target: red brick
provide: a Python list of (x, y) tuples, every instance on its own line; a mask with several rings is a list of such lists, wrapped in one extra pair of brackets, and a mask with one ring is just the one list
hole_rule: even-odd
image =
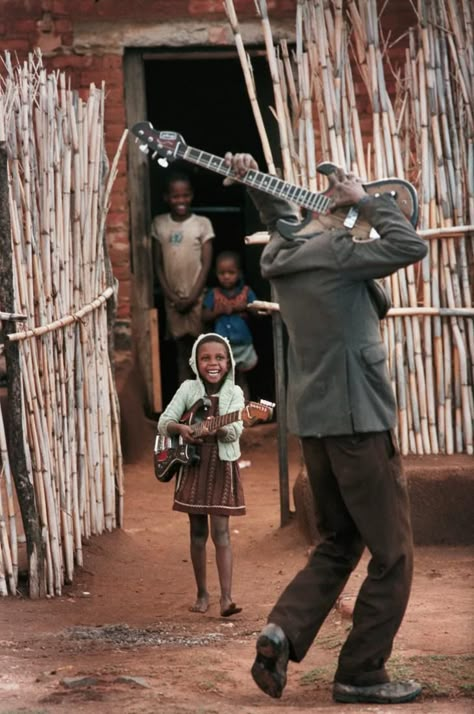
[(113, 190), (111, 195), (110, 210), (113, 213), (121, 214), (124, 221), (128, 220), (127, 211), (123, 210), (123, 207), (127, 205), (128, 197), (126, 193), (118, 192), (120, 191)]
[(114, 276), (116, 277), (120, 284), (131, 281), (130, 265), (128, 264), (120, 266), (115, 265), (114, 270)]
[(124, 211), (120, 211), (109, 211), (107, 218), (107, 226), (124, 227), (127, 225), (128, 219), (128, 215)]
[(31, 42), (26, 38), (22, 39), (9, 37), (2, 42), (2, 54), (6, 51), (14, 52), (18, 51), (23, 52), (28, 52), (31, 48)]
[(36, 34), (37, 30), (37, 23), (35, 19), (31, 18), (32, 19), (23, 19), (15, 20), (9, 23), (9, 28), (8, 32), (13, 35), (23, 35)]
[[(122, 320), (126, 320), (130, 319), (131, 315), (131, 309), (130, 304), (129, 302), (125, 304), (120, 302), (120, 293), (119, 295), (119, 302), (117, 310), (117, 318)], [(119, 285), (119, 289), (120, 291), (120, 287)]]
[(59, 69), (73, 68), (76, 72), (82, 68), (90, 66), (91, 58), (89, 55), (79, 55), (72, 53), (66, 53), (68, 54), (59, 55), (51, 59), (55, 67)]
[(218, 0), (189, 0), (188, 10), (191, 15), (195, 15), (202, 16), (210, 14), (223, 14), (223, 4)]
[(113, 189), (114, 194), (116, 193), (120, 193), (127, 197), (128, 195), (128, 180), (126, 175), (121, 176), (117, 176), (114, 182)]
[(123, 87), (124, 81), (123, 72), (121, 68), (115, 68), (112, 70), (102, 66), (96, 66), (88, 67), (81, 72), (81, 84), (86, 85), (93, 83), (100, 87), (104, 83), (106, 88), (117, 86)]
[(73, 24), (71, 18), (67, 19), (54, 19), (54, 31), (59, 34), (63, 35), (67, 33), (73, 33)]
[(107, 233), (107, 242), (111, 247), (118, 252), (120, 251), (123, 253), (124, 250), (129, 250), (130, 244), (128, 233), (126, 233), (122, 230), (118, 231), (116, 227)]
[(124, 124), (111, 124), (107, 122), (105, 129), (106, 143), (111, 149), (115, 149), (123, 134), (126, 128)]

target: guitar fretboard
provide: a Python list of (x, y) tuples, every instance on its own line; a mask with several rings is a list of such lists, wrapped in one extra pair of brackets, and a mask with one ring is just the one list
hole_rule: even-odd
[(193, 434), (198, 437), (202, 435), (203, 426), (205, 422), (207, 430), (214, 431), (226, 425), (240, 420), (243, 409), (230, 412), (230, 413), (215, 417), (211, 417), (200, 423), (193, 426)]
[(305, 188), (296, 186), (274, 176), (255, 170), (250, 170), (242, 177), (236, 177), (230, 168), (225, 163), (224, 159), (207, 152), (188, 146), (179, 145), (176, 153), (179, 157), (190, 162), (225, 176), (234, 178), (239, 182), (280, 198), (284, 198), (317, 213), (327, 213), (330, 205), (330, 199), (325, 195), (312, 192)]

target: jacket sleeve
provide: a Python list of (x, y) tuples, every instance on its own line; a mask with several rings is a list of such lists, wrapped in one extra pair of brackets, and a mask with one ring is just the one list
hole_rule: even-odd
[(282, 198), (276, 198), (256, 189), (248, 188), (248, 193), (259, 213), (260, 219), (270, 232), (275, 231), (277, 221), (281, 219), (297, 222), (301, 220), (297, 208), (287, 200)]
[(338, 266), (348, 277), (359, 280), (385, 277), (402, 268), (417, 262), (425, 257), (428, 251), (426, 241), (419, 237), (413, 227), (390, 196), (385, 194), (378, 197), (372, 197), (361, 204), (360, 213), (375, 229), (380, 237), (370, 241), (361, 242), (342, 237), (334, 241), (333, 245), (336, 255)]
[[(225, 432), (225, 436), (221, 437), (218, 441), (227, 442), (234, 442), (239, 440), (243, 430), (243, 421), (238, 421), (223, 427), (223, 431)], [(245, 405), (243, 391), (238, 385), (234, 385), (232, 395), (227, 412), (228, 413), (242, 409)]]
[(179, 387), (171, 401), (162, 413), (158, 421), (157, 428), (159, 434), (167, 436), (167, 427), (170, 422), (179, 422), (183, 415), (191, 405), (188, 406), (189, 385), (193, 380), (185, 380)]
[(355, 241), (346, 229), (326, 230), (303, 242), (289, 241), (274, 234), (262, 253), (261, 262), (262, 275), (268, 279), (293, 273), (308, 271), (318, 268), (337, 270), (349, 279), (360, 281), (376, 278), (382, 278), (395, 272), (401, 268), (419, 261), (427, 255), (427, 243), (418, 236), (415, 230), (405, 217), (393, 199), (387, 193), (377, 197), (371, 197), (360, 205), (360, 213), (378, 233), (380, 237), (370, 241)]

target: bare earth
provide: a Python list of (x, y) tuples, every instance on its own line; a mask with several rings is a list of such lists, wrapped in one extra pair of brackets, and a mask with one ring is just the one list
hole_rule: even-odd
[[(242, 459), (252, 462), (242, 471), (249, 515), (231, 521), (235, 563), (233, 596), (243, 612), (230, 620), (219, 617), (218, 589), (212, 544), (208, 552), (211, 608), (204, 616), (187, 611), (195, 596), (189, 549), (187, 515), (171, 512), (172, 484), (158, 484), (150, 468), (154, 425), (148, 421), (142, 430), (143, 457), (126, 466), (125, 529), (97, 537), (86, 544), (84, 569), (77, 569), (75, 580), (59, 598), (37, 602), (20, 597), (0, 601), (0, 712), (12, 714), (95, 713), (162, 714), (248, 714), (336, 712), (401, 712), (400, 706), (334, 704), (331, 698), (331, 683), (338, 650), (351, 623), (346, 611), (358, 589), (367, 562), (366, 558), (350, 580), (340, 607), (333, 611), (304, 662), (289, 666), (289, 682), (281, 700), (271, 700), (258, 690), (248, 673), (254, 657), (255, 639), (277, 594), (305, 561), (309, 550), (295, 521), (280, 529), (276, 425), (253, 427), (244, 438)], [(425, 684), (421, 700), (403, 707), (403, 711), (430, 714), (473, 712), (473, 550), (465, 547), (425, 547), (417, 549), (415, 580), (409, 607), (389, 665), (394, 676), (415, 677)], [(299, 469), (299, 447), (290, 439), (290, 482), (294, 481)]]

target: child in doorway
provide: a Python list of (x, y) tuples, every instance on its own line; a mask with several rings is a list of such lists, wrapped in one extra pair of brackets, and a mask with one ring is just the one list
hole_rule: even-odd
[(176, 342), (177, 354), (178, 378), (180, 382), (192, 375), (189, 366), (189, 359), (193, 342), (202, 331), (202, 303), (205, 286), (212, 260), (212, 240), (215, 234), (209, 218), (194, 214), (191, 210), (193, 194), (190, 178), (184, 173), (172, 173), (168, 178), (164, 198), (169, 207), (169, 212), (155, 217), (151, 226), (155, 269), (164, 297), (168, 335)]
[(255, 293), (249, 286), (244, 284), (241, 268), (240, 256), (236, 252), (226, 251), (219, 254), (216, 261), (216, 274), (219, 285), (208, 290), (204, 298), (202, 315), (205, 322), (211, 322), (215, 332), (228, 339), (232, 349), (236, 367), (236, 382), (242, 387), (246, 401), (249, 395), (246, 377), (246, 373), (256, 366), (258, 359), (253, 343), (252, 336), (247, 323), (247, 305), (256, 299)]
[(205, 613), (209, 607), (209, 597), (206, 574), (206, 543), (210, 532), (215, 547), (217, 567), (220, 585), (220, 615), (226, 617), (236, 614), (243, 609), (235, 605), (231, 594), (233, 564), (229, 525), (229, 515), (245, 515), (245, 505), (238, 464), (240, 453), (239, 439), (243, 429), (242, 421), (233, 422), (213, 431), (204, 427), (204, 435), (197, 440), (193, 435), (192, 428), (189, 423), (179, 423), (184, 414), (191, 412), (197, 421), (238, 411), (245, 406), (242, 391), (234, 382), (234, 362), (229, 343), (218, 334), (208, 333), (200, 336), (193, 345), (190, 363), (196, 379), (183, 381), (158, 422), (158, 432), (163, 435), (180, 436), (185, 443), (197, 445), (199, 461), (181, 467), (176, 480), (173, 509), (189, 513), (191, 558), (197, 587), (196, 601), (189, 609), (194, 612)]

